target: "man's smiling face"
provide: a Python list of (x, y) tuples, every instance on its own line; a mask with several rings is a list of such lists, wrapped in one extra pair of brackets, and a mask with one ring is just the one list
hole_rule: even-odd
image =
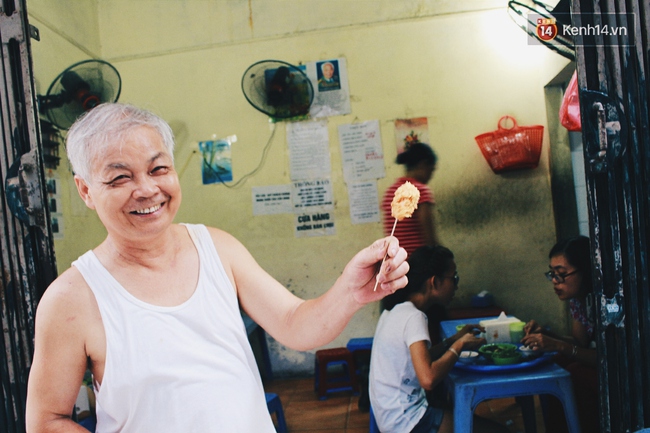
[(159, 134), (152, 128), (143, 126), (133, 129), (124, 141), (111, 144), (92, 161), (90, 180), (87, 182), (77, 177), (75, 178), (80, 194), (89, 208), (96, 210), (100, 219), (111, 235), (133, 239), (137, 239), (158, 233), (172, 223), (181, 201), (181, 192), (178, 177), (173, 165), (173, 161)]

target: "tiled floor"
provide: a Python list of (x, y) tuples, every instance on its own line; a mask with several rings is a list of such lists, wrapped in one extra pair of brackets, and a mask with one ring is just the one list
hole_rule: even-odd
[[(298, 432), (321, 433), (331, 432), (348, 433), (367, 433), (369, 429), (369, 413), (362, 413), (358, 408), (358, 397), (349, 392), (344, 392), (329, 394), (328, 398), (323, 401), (319, 400), (314, 389), (314, 379), (310, 378), (276, 379), (265, 383), (265, 391), (277, 393), (281, 400), (289, 432), (293, 433)], [(496, 399), (481, 403), (477, 409), (476, 413), (481, 416), (495, 420), (507, 426), (512, 433), (524, 432), (523, 423), (520, 409), (513, 399)], [(545, 433), (539, 407), (539, 400), (535, 398), (537, 413), (537, 433)]]

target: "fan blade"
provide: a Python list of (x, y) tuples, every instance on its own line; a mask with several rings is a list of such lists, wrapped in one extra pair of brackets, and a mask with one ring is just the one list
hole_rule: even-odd
[(283, 66), (278, 68), (269, 83), (267, 90), (267, 101), (269, 105), (276, 107), (287, 102), (287, 89), (291, 79), (289, 68)]
[(242, 77), (241, 87), (247, 101), (256, 109), (276, 119), (282, 119), (306, 115), (313, 100), (313, 87), (308, 77), (297, 67), (283, 61), (271, 60), (264, 60), (249, 66)]

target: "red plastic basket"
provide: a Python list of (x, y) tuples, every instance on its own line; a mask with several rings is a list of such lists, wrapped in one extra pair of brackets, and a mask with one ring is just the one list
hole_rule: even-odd
[[(498, 123), (498, 129), (492, 132), (481, 134), (475, 137), (477, 144), (494, 173), (499, 173), (505, 171), (538, 167), (543, 139), (543, 125), (518, 126), (514, 118), (510, 116), (502, 116)], [(509, 119), (514, 125), (510, 128), (502, 127), (502, 122)]]

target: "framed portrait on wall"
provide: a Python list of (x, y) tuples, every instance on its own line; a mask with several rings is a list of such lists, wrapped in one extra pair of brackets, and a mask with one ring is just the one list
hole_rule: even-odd
[(316, 64), (316, 68), (318, 79), (318, 91), (323, 92), (337, 90), (341, 88), (340, 78), (338, 71), (338, 60), (327, 60), (329, 61), (317, 62)]
[(299, 66), (311, 81), (314, 92), (314, 98), (309, 113), (312, 118), (317, 118), (330, 116), (350, 114), (351, 110), (350, 97), (346, 62), (345, 58), (338, 58), (315, 61)]

